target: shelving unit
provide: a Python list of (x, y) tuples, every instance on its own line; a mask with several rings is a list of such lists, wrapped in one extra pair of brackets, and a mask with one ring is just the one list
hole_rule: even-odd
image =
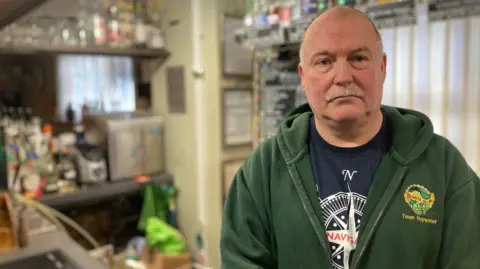
[[(434, 21), (460, 18), (470, 16), (480, 15), (480, 1), (476, 0), (459, 0), (431, 1), (427, 5), (426, 1), (407, 0), (388, 3), (359, 6), (354, 7), (357, 9), (364, 12), (369, 16), (379, 29), (397, 27), (402, 26), (415, 25), (418, 17), (418, 10), (423, 8), (428, 10), (428, 20)], [(258, 50), (267, 49), (285, 44), (300, 43), (304, 33), (308, 26), (318, 14), (310, 14), (303, 17), (299, 20), (293, 21), (288, 25), (275, 24), (256, 27), (248, 27), (240, 29), (236, 32), (236, 38), (237, 42), (254, 50)]]
[[(39, 54), (73, 54), (96, 55), (125, 56), (129, 56), (141, 59), (153, 59), (161, 61), (157, 65), (157, 66), (165, 61), (169, 57), (170, 53), (165, 49), (135, 48), (129, 48), (99, 47), (82, 47), (78, 46), (72, 47), (38, 47), (34, 46), (30, 47), (22, 47), (10, 46), (8, 47), (0, 47), (0, 54), (28, 55)], [(43, 9), (46, 3), (53, 0), (0, 0), (0, 30), (9, 24), (27, 17), (31, 14)], [(77, 0), (72, 0), (71, 5), (78, 5)]]
[[(295, 67), (298, 63), (298, 47), (308, 26), (319, 14), (309, 14), (299, 19), (288, 23), (247, 27), (237, 30), (235, 34), (236, 42), (252, 50), (255, 55), (255, 70), (254, 77), (255, 101), (254, 125), (256, 136), (255, 145), (274, 134), (279, 124), (290, 110), (304, 100), (303, 91), (300, 86), (293, 81), (298, 75)], [(387, 3), (359, 6), (354, 7), (366, 14), (381, 32), (396, 28), (414, 27), (420, 24), (424, 25), (435, 22), (476, 16), (480, 15), (480, 0), (439, 0), (435, 1), (409, 0)]]

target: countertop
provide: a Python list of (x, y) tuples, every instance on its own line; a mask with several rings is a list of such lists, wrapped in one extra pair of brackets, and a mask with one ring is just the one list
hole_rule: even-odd
[(59, 229), (50, 221), (44, 217), (34, 209), (28, 208), (25, 214), (26, 227), (29, 234), (29, 243), (26, 247), (6, 253), (0, 254), (0, 266), (19, 260), (44, 253), (48, 253), (57, 250), (62, 251), (72, 263), (82, 268), (89, 269), (106, 269), (106, 267), (94, 259), (89, 256), (88, 252), (72, 239), (66, 232)]
[[(128, 195), (135, 194), (139, 192), (142, 185), (143, 184), (135, 182), (132, 178), (119, 181), (111, 182), (107, 182), (86, 187), (70, 193), (47, 195), (39, 198), (38, 201), (44, 203), (44, 204), (57, 210), (62, 210), (78, 206), (85, 206), (90, 205), (116, 197), (120, 195)], [(173, 184), (174, 180), (172, 175), (168, 173), (159, 174), (150, 176), (150, 181), (158, 185), (169, 184)]]
[(87, 252), (64, 232), (57, 230), (55, 230), (35, 235), (30, 238), (29, 245), (22, 249), (4, 254), (0, 255), (0, 265), (43, 253), (47, 253), (56, 250), (61, 250), (68, 258), (72, 262), (82, 268), (87, 269), (105, 269), (107, 268), (96, 260), (90, 257)]

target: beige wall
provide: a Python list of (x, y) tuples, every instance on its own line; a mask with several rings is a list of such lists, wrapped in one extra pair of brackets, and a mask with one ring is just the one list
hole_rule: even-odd
[[(164, 14), (162, 24), (165, 31), (165, 39), (171, 55), (167, 61), (152, 76), (152, 106), (155, 113), (165, 117), (165, 142), (166, 164), (167, 170), (173, 174), (180, 190), (178, 204), (179, 209), (178, 216), (182, 231), (188, 240), (190, 248), (195, 234), (195, 223), (197, 219), (196, 206), (197, 194), (196, 179), (195, 144), (194, 138), (195, 126), (193, 114), (194, 109), (191, 72), (192, 60), (192, 42), (190, 9), (191, 5), (190, 0), (164, 1)], [(183, 66), (185, 70), (186, 102), (186, 114), (168, 114), (166, 86), (166, 67)]]
[[(232, 0), (228, 4), (220, 0), (179, 0), (164, 2), (164, 16), (162, 24), (165, 31), (167, 47), (172, 55), (163, 66), (154, 73), (152, 80), (152, 99), (154, 111), (165, 117), (166, 127), (165, 135), (166, 147), (167, 169), (174, 175), (176, 182), (180, 189), (179, 206), (179, 222), (190, 246), (194, 248), (194, 239), (199, 227), (198, 220), (204, 218), (208, 255), (208, 265), (216, 269), (220, 269), (220, 261), (219, 242), (221, 222), (222, 200), (222, 187), (221, 167), (222, 161), (234, 158), (244, 157), (250, 154), (251, 148), (239, 148), (226, 151), (222, 150), (221, 123), (221, 87), (227, 86), (238, 85), (238, 80), (222, 80), (221, 75), (221, 46), (223, 27), (223, 13), (238, 14), (243, 11), (243, 1), (237, 0)], [(185, 77), (187, 109), (185, 114), (168, 114), (165, 71), (168, 67), (180, 65), (185, 67)], [(202, 59), (199, 66), (204, 69), (204, 76), (196, 79), (192, 74), (193, 69), (194, 37), (200, 41)], [(192, 13), (193, 1), (200, 1), (201, 33), (197, 36), (193, 36), (193, 23)], [(195, 100), (196, 81), (201, 84), (201, 98), (204, 102), (196, 107)], [(197, 131), (196, 124), (196, 117), (198, 113), (202, 116), (203, 125)], [(198, 143), (204, 143), (200, 148), (206, 150), (197, 156)], [(197, 180), (204, 178), (203, 188), (199, 188)], [(204, 168), (199, 170), (197, 164), (200, 157)], [(203, 141), (198, 140), (197, 132), (203, 132)], [(251, 81), (243, 81), (243, 85), (251, 86)], [(170, 22), (178, 20), (177, 25), (171, 27)], [(198, 200), (199, 196), (206, 198)]]

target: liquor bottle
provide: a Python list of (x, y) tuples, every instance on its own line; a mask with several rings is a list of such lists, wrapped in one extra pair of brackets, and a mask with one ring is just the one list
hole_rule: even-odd
[(165, 46), (164, 34), (161, 28), (161, 20), (162, 0), (149, 0), (148, 5), (148, 14), (150, 25), (148, 32), (149, 37), (148, 43), (148, 47), (154, 49), (159, 49)]
[(254, 0), (254, 17), (255, 19), (254, 23), (255, 27), (260, 27), (266, 25), (267, 21), (267, 10), (268, 6), (266, 5), (265, 4), (265, 0)]
[(329, 8), (330, 5), (331, 7), (331, 2), (327, 0), (318, 0), (317, 3), (317, 13), (320, 13), (324, 11)]
[(301, 2), (301, 6), (302, 12), (304, 15), (313, 14), (317, 13), (317, 0), (300, 0)]
[(292, 6), (292, 16), (291, 20), (294, 21), (299, 20), (301, 18), (302, 12), (301, 4), (301, 0), (292, 0), (291, 4)]
[(279, 7), (279, 20), (281, 25), (286, 26), (290, 25), (290, 24), (292, 17), (292, 9), (294, 5), (292, 0), (279, 0), (277, 3)]
[(105, 8), (101, 1), (89, 1), (89, 11), (90, 21), (89, 23), (92, 31), (93, 37), (93, 42), (95, 46), (105, 46), (107, 42), (107, 28)]
[(117, 0), (117, 5), (119, 22), (120, 34), (121, 32), (120, 41), (120, 47), (132, 47), (135, 43), (135, 12), (134, 4), (133, 0)]
[(135, 30), (135, 43), (136, 47), (141, 48), (145, 48), (147, 45), (147, 30), (149, 27), (147, 12), (147, 8), (146, 1), (144, 0), (136, 0), (135, 7), (135, 15), (136, 19)]
[(254, 6), (254, 0), (245, 0), (244, 3), (245, 14), (244, 19), (244, 26), (249, 27), (251, 27), (253, 24)]
[(120, 30), (119, 11), (117, 5), (116, 0), (112, 0), (109, 4), (108, 9), (108, 13), (107, 34), (107, 38), (109, 46), (114, 47), (120, 47), (121, 45), (121, 34)]

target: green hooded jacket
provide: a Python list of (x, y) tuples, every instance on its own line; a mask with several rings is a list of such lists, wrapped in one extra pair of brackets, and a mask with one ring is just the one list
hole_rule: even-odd
[[(433, 127), (427, 116), (411, 110), (383, 106), (382, 111), (391, 121), (393, 137), (391, 150), (384, 157), (377, 171), (364, 208), (357, 246), (349, 269), (480, 269), (480, 180), (456, 148), (446, 139), (433, 133)], [(260, 145), (237, 173), (232, 183), (224, 206), (220, 244), (222, 269), (334, 269), (327, 237), (319, 204), (308, 151), (308, 136), (309, 122), (312, 112), (307, 104), (296, 109), (281, 125), (276, 135)]]

